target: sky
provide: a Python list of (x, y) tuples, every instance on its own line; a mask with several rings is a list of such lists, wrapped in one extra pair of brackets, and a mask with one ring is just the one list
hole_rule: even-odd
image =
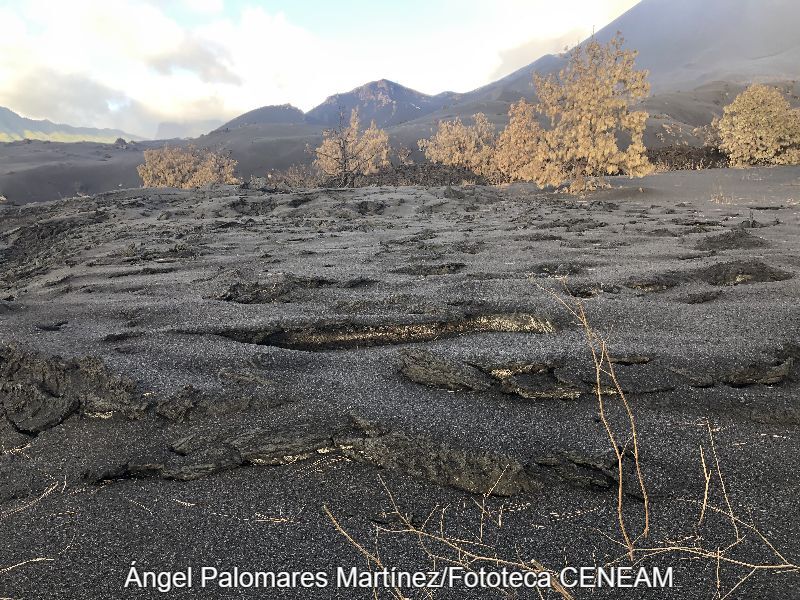
[(160, 121), (225, 120), (263, 105), (291, 103), (306, 112), (334, 93), (347, 91), (372, 80), (386, 78), (430, 95), (445, 91), (466, 92), (502, 77), (546, 54), (574, 45), (636, 4), (636, 0), (71, 0), (0, 0), (0, 105), (28, 117), (82, 126), (115, 128), (145, 137), (153, 137)]

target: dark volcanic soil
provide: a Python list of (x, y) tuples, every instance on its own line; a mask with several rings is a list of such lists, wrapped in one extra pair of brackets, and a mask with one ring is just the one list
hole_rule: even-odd
[[(328, 571), (369, 565), (324, 514), (325, 505), (351, 535), (391, 568), (426, 569), (433, 565), (394, 510), (424, 530), (483, 545), (471, 549), (517, 561), (536, 560), (550, 568), (628, 563), (616, 519), (617, 467), (593, 391), (595, 377), (582, 329), (551, 294), (583, 303), (594, 327), (606, 336), (617, 374), (635, 415), (651, 514), (650, 536), (637, 542), (640, 549), (679, 545), (687, 550), (647, 558), (643, 565), (675, 566), (674, 589), (574, 590), (574, 597), (716, 598), (729, 592), (751, 568), (698, 555), (736, 542), (730, 511), (739, 518), (740, 539), (724, 556), (745, 564), (779, 565), (782, 560), (745, 522), (758, 528), (790, 564), (800, 562), (798, 459), (800, 327), (799, 168), (666, 174), (619, 185), (584, 199), (543, 193), (527, 186), (317, 190), (278, 195), (228, 187), (194, 191), (137, 189), (0, 210), (0, 598), (372, 598), (372, 590), (339, 588), (269, 590), (208, 588), (170, 591), (123, 589), (132, 561), (144, 571), (172, 571), (202, 566), (249, 571)], [(800, 598), (798, 571), (756, 570), (729, 598)], [(625, 515), (632, 534), (642, 530), (642, 502), (627, 451), (623, 471)], [(618, 398), (608, 394), (605, 405), (622, 444), (629, 442)], [(498, 590), (436, 590), (435, 598), (504, 597)], [(709, 469), (708, 510), (697, 524), (705, 488), (700, 448)], [(730, 505), (716, 474), (715, 448)], [(532, 589), (506, 597), (539, 598)], [(422, 590), (406, 590), (408, 597), (427, 598)], [(454, 557), (433, 543), (430, 551)]]

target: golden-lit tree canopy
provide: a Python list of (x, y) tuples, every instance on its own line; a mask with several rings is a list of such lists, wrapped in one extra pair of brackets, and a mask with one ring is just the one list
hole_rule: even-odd
[(730, 163), (735, 166), (800, 164), (800, 112), (792, 109), (789, 103), (776, 88), (761, 85), (753, 85), (736, 97), (732, 103), (724, 108), (724, 115), (716, 124), (721, 142), (719, 147), (729, 155)]
[(387, 133), (372, 122), (369, 128), (360, 133), (358, 112), (355, 108), (351, 113), (349, 123), (345, 122), (344, 114), (340, 112), (340, 122), (338, 128), (326, 130), (323, 135), (323, 142), (314, 152), (316, 157), (314, 164), (325, 176), (337, 178), (342, 186), (353, 185), (354, 176), (371, 174), (389, 165), (389, 145)]
[(535, 105), (523, 100), (511, 105), (509, 112), (509, 123), (497, 140), (495, 159), (496, 167), (507, 181), (536, 181), (538, 174), (543, 171), (546, 159), (541, 151), (543, 131), (538, 122)]
[(191, 145), (185, 148), (166, 146), (162, 149), (145, 150), (144, 155), (145, 163), (137, 167), (138, 173), (142, 179), (144, 187), (173, 187), (187, 189), (217, 183), (232, 184), (239, 183), (234, 173), (238, 163), (228, 155), (198, 148)]
[(456, 166), (465, 168), (492, 181), (496, 178), (497, 172), (494, 159), (496, 136), (495, 127), (482, 112), (473, 116), (474, 124), (470, 126), (464, 125), (459, 118), (452, 121), (443, 121), (439, 123), (437, 131), (430, 139), (419, 141), (419, 147), (429, 161), (444, 164), (450, 166)]
[[(557, 76), (541, 77), (536, 75), (534, 79), (539, 101), (537, 110), (549, 119), (550, 127), (543, 134), (538, 156), (534, 157), (534, 163), (541, 163), (542, 169), (535, 179), (541, 185), (560, 186), (569, 181), (571, 191), (590, 189), (602, 183), (602, 176), (624, 173), (632, 177), (643, 176), (651, 171), (643, 141), (643, 136), (648, 114), (642, 111), (632, 111), (631, 106), (648, 96), (650, 88), (647, 82), (647, 71), (635, 70), (636, 51), (623, 50), (624, 39), (618, 34), (607, 44), (603, 45), (593, 40), (577, 47), (571, 52), (568, 65)], [(625, 150), (619, 147), (619, 137), (630, 140)]]

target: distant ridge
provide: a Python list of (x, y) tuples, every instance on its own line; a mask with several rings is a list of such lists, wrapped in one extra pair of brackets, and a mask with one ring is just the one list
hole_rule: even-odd
[(76, 127), (68, 125), (55, 123), (48, 120), (36, 120), (23, 117), (9, 109), (4, 107), (0, 107), (0, 142), (8, 142), (26, 139), (61, 142), (76, 142), (85, 141), (107, 143), (112, 143), (119, 138), (138, 141), (144, 139), (116, 129), (103, 129), (84, 127)]

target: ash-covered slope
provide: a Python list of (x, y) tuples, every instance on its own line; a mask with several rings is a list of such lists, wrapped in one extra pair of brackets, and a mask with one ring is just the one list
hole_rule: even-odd
[[(781, 559), (746, 526), (738, 543), (727, 510), (756, 525), (789, 560), (800, 553), (796, 483), (800, 341), (797, 167), (758, 170), (675, 173), (627, 182), (584, 199), (541, 193), (531, 186), (306, 190), (284, 195), (226, 186), (202, 190), (131, 190), (20, 207), (0, 206), (0, 571), (0, 595), (16, 598), (117, 600), (127, 593), (150, 597), (157, 592), (123, 588), (133, 561), (147, 572), (207, 567), (244, 571), (327, 571), (365, 565), (362, 557), (335, 528), (325, 509), (357, 540), (377, 551), (389, 567), (425, 571), (433, 566), (413, 535), (386, 532), (403, 528), (403, 520), (461, 540), (483, 539), (480, 551), (557, 568), (624, 559), (617, 523), (617, 464), (598, 414), (594, 371), (581, 327), (548, 291), (571, 303), (580, 298), (596, 331), (607, 334), (618, 380), (635, 414), (642, 467), (651, 503), (651, 531), (641, 548), (691, 538), (691, 548), (728, 548), (739, 562), (769, 564)], [(646, 598), (702, 600), (710, 588), (725, 593), (742, 578), (739, 598), (786, 598), (799, 579), (788, 567), (746, 578), (749, 568), (659, 551), (647, 563), (675, 567), (675, 588), (644, 590)], [(632, 532), (642, 528), (642, 497), (628, 452), (623, 464), (624, 511)], [(626, 417), (615, 395), (607, 395), (606, 413), (627, 441)], [(718, 459), (727, 487), (704, 483), (700, 446), (711, 469)], [(371, 597), (373, 590), (329, 587), (318, 597), (344, 599)], [(488, 591), (457, 588), (436, 595), (446, 599), (486, 599)], [(603, 588), (591, 598), (642, 597), (639, 590)], [(276, 590), (240, 587), (235, 596), (260, 599)], [(202, 598), (231, 598), (232, 590), (210, 585)], [(309, 598), (308, 589), (289, 588), (280, 597)], [(715, 188), (730, 196), (725, 205), (711, 201)], [(705, 490), (710, 507), (698, 525)]]
[(644, 0), (599, 32), (596, 37), (603, 42), (611, 38), (616, 31), (621, 31), (630, 47), (639, 50), (638, 66), (649, 70), (654, 91), (690, 89), (718, 80), (736, 83), (793, 80), (800, 78), (800, 37), (797, 32), (797, 25), (800, 21), (800, 4), (794, 0), (706, 0), (699, 2), (692, 0)]
[[(756, 82), (789, 81), (800, 79), (800, 38), (797, 34), (797, 25), (800, 21), (800, 4), (792, 0), (644, 0), (596, 33), (595, 40), (606, 43), (619, 31), (625, 39), (625, 46), (638, 52), (637, 67), (648, 70), (651, 85), (655, 93), (686, 91), (717, 81), (725, 81), (737, 84)], [(545, 75), (556, 72), (567, 63), (563, 56), (547, 55), (505, 77), (464, 95), (463, 102), (498, 100), (512, 102), (535, 93), (532, 83), (533, 73)]]

